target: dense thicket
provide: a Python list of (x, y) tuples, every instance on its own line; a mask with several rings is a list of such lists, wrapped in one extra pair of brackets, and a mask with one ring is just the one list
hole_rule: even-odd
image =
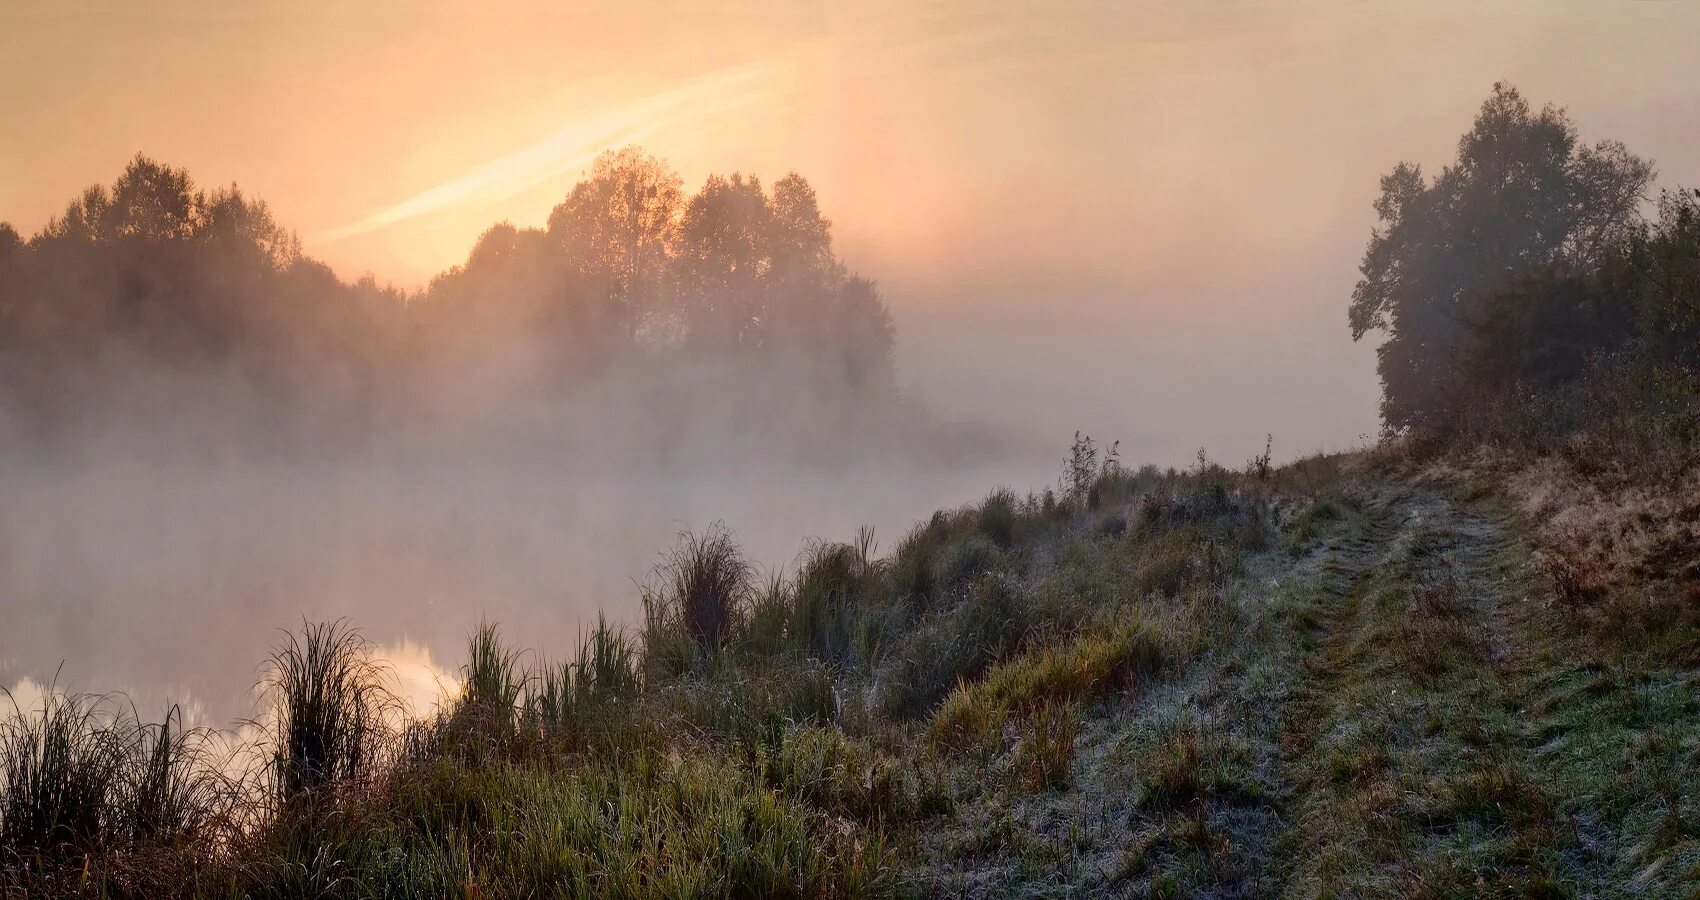
[(1470, 436), (1533, 443), (1596, 444), (1614, 460), (1656, 454), (1681, 458), (1691, 452), (1696, 433), (1700, 323), (1700, 192), (1669, 190), (1650, 203), (1653, 166), (1612, 141), (1584, 147), (1564, 111), (1549, 106), (1535, 112), (1515, 88), (1498, 84), (1461, 141), (1456, 162), (1428, 181), (1417, 166), (1403, 163), (1383, 178), (1376, 207), (1381, 222), (1371, 235), (1349, 314), (1354, 339), (1379, 329), (1387, 336), (1378, 351), (1385, 427), (1429, 437)]
[(708, 365), (777, 378), (814, 399), (881, 396), (891, 393), (894, 330), (874, 284), (849, 273), (833, 252), (830, 228), (807, 181), (792, 173), (767, 188), (753, 176), (711, 176), (696, 195), (686, 195), (679, 177), (654, 157), (629, 149), (603, 155), (539, 229), (496, 224), (479, 239), (467, 259), (412, 296), (365, 279), (348, 284), (302, 253), (297, 238), (276, 223), (265, 205), (232, 188), (201, 191), (187, 173), (138, 155), (111, 186), (92, 186), (32, 238), (0, 224), (0, 389), (5, 404), (41, 434), (84, 418), (165, 415), (184, 406), (183, 386), (232, 398), (269, 423), (371, 424), (442, 409), (455, 388), (502, 400), (553, 398), (621, 369), (647, 372)]

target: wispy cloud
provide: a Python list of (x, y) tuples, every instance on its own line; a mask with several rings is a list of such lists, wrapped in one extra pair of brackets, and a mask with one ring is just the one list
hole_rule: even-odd
[(317, 233), (316, 240), (331, 241), (371, 232), (469, 203), (489, 203), (512, 197), (540, 183), (583, 168), (604, 150), (637, 141), (668, 126), (774, 97), (784, 91), (782, 74), (789, 64), (783, 59), (720, 69), (689, 80), (659, 94), (573, 122), (534, 143), (481, 164), (464, 175), (367, 214), (359, 220)]

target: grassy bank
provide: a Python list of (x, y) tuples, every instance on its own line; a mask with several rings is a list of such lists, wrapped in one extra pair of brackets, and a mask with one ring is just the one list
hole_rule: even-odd
[(1384, 452), (1230, 471), (1204, 460), (1185, 472), (1122, 469), (1077, 444), (1059, 490), (1024, 496), (997, 490), (979, 504), (935, 514), (882, 553), (873, 535), (810, 545), (786, 573), (760, 575), (724, 530), (685, 535), (644, 588), (644, 621), (630, 632), (600, 621), (570, 650), (516, 647), (492, 624), (470, 636), (461, 688), (433, 718), (405, 722), (359, 632), (339, 623), (307, 626), (279, 648), (266, 669), (267, 703), (245, 766), (229, 762), (216, 735), (142, 723), (113, 698), (63, 697), (6, 725), (0, 744), (0, 873), (7, 896), (351, 897), (1084, 896), (1692, 896), (1700, 886), (1700, 800), (1693, 788), (1700, 703), (1690, 642), (1670, 629), (1624, 630), (1609, 609), (1646, 582), (1601, 580), (1585, 598), (1568, 595), (1545, 530), (1527, 518), (1505, 473), (1464, 476)]

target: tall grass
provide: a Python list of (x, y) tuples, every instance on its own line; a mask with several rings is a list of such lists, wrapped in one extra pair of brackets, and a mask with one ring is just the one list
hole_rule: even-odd
[(110, 697), (62, 694), (49, 690), (40, 709), (23, 710), (13, 701), (13, 715), (0, 724), (0, 896), (46, 896), (89, 892), (91, 871), (99, 873), (100, 894), (153, 897), (175, 891), (181, 870), (206, 862), (236, 832), (233, 814), (244, 796), (207, 754), (207, 733), (184, 728), (180, 711), (173, 707), (159, 724), (144, 724)]
[(119, 802), (121, 828), (130, 844), (177, 845), (223, 836), (234, 807), (241, 800), (239, 788), (225, 772), (224, 760), (215, 759), (208, 732), (185, 728), (180, 707), (172, 706), (160, 723), (137, 726)]
[(645, 617), (644, 643), (651, 665), (660, 668), (664, 674), (678, 674), (689, 670), (697, 659), (719, 652), (731, 632), (739, 625), (751, 598), (753, 569), (725, 527), (716, 525), (701, 533), (684, 531), (675, 547), (656, 568), (654, 582), (642, 592)]
[(104, 717), (102, 698), (83, 695), (61, 695), (49, 689), (39, 711), (23, 711), (13, 701), (15, 716), (0, 727), (0, 847), (11, 857), (82, 854), (104, 846), (118, 825), (117, 803), (129, 763), (126, 730)]
[(641, 688), (639, 673), (639, 648), (619, 629), (610, 625), (600, 614), (595, 627), (581, 635), (576, 658), (555, 665), (543, 664), (535, 675), (525, 681), (522, 704), (524, 721), (544, 734), (605, 727), (611, 717), (636, 700)]
[(520, 667), (520, 653), (504, 645), (498, 626), (482, 621), (468, 641), (468, 661), (463, 667), (463, 684), (457, 715), (475, 720), (482, 725), (503, 731), (512, 729), (525, 679)]
[(395, 698), (384, 686), (382, 665), (372, 658), (369, 644), (356, 630), (341, 621), (303, 624), (300, 636), (290, 632), (269, 659), (262, 684), (269, 698), (273, 739), (273, 775), (276, 798), (285, 806), (312, 801), (337, 785), (364, 780), (378, 771), (391, 732), (386, 723), (395, 717), (399, 707)]
[(853, 617), (867, 563), (866, 557), (851, 545), (822, 542), (807, 550), (798, 575), (788, 630), (793, 646), (805, 654), (828, 661), (842, 661), (851, 651)]

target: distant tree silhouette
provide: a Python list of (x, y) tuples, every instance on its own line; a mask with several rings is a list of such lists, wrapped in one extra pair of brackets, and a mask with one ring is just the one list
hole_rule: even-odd
[(630, 337), (667, 314), (665, 304), (671, 296), (670, 262), (683, 201), (682, 180), (661, 161), (633, 147), (601, 154), (594, 163), (589, 178), (579, 183), (548, 217), (548, 233), (586, 290), (605, 296)]
[(830, 227), (809, 184), (793, 172), (766, 191), (755, 177), (711, 175), (697, 194), (686, 197), (680, 177), (654, 156), (629, 148), (601, 155), (540, 229), (497, 224), (481, 235), (464, 262), (442, 273), (415, 297), (379, 285), (370, 276), (350, 285), (302, 253), (297, 237), (275, 222), (268, 207), (234, 187), (200, 191), (186, 172), (137, 155), (111, 185), (89, 187), (29, 240), (0, 224), (0, 398), (46, 428), (89, 407), (84, 401), (102, 394), (107, 408), (146, 418), (143, 373), (219, 390), (232, 388), (274, 407), (267, 421), (407, 414), (403, 397), (426, 409), (452, 390), (560, 395), (621, 365), (653, 369), (706, 359), (754, 374), (781, 364), (789, 392), (891, 397), (894, 331), (874, 283), (851, 275), (833, 254)]

